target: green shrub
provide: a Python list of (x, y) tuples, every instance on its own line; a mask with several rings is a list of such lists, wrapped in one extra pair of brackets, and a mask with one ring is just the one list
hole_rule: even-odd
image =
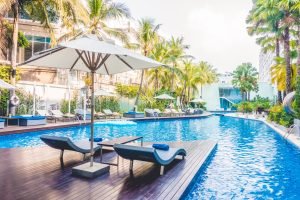
[[(0, 115), (6, 115), (7, 107), (7, 102), (9, 99), (9, 90), (4, 89), (0, 89)], [(4, 81), (9, 83), (10, 81), (10, 73), (11, 67), (7, 65), (0, 65), (0, 79), (4, 80)], [(20, 78), (20, 71), (17, 67), (16, 76), (16, 80), (19, 80)], [(21, 97), (20, 100), (21, 102)], [(17, 94), (18, 96), (18, 93)]]
[(246, 102), (242, 102), (238, 104), (238, 111), (241, 112), (249, 113), (253, 111), (253, 107), (251, 102), (245, 101)]
[(282, 105), (276, 105), (272, 107), (271, 106), (270, 111), (268, 117), (269, 120), (276, 122), (276, 123), (281, 125), (287, 127), (291, 126), (293, 123), (293, 116), (290, 115), (285, 112)]
[(259, 96), (256, 96), (253, 101), (251, 101), (253, 109), (256, 111), (259, 109), (262, 110), (267, 110), (271, 107), (271, 103), (272, 104), (268, 98), (263, 98)]
[(281, 113), (281, 117), (279, 121), (279, 124), (286, 127), (290, 127), (293, 123), (294, 118), (290, 115), (288, 114), (284, 111)]
[(16, 94), (19, 98), (19, 104), (16, 108), (16, 115), (31, 114), (32, 114), (33, 108), (33, 95), (30, 93), (29, 93), (22, 89), (18, 89), (17, 91), (16, 89)]
[(282, 105), (276, 105), (272, 107), (271, 107), (269, 111), (268, 119), (277, 123), (279, 123), (281, 116), (282, 112), (283, 114), (283, 109)]
[(103, 109), (109, 109), (114, 112), (120, 112), (120, 106), (118, 101), (117, 98), (113, 97), (99, 97), (95, 99), (95, 111), (98, 112), (103, 111)]
[[(60, 111), (65, 114), (69, 112), (69, 101), (65, 99), (63, 99), (60, 103)], [(73, 114), (75, 114), (75, 110), (77, 106), (77, 100), (73, 99), (70, 102), (70, 112)]]
[(296, 86), (296, 90), (295, 99), (292, 106), (293, 106), (294, 111), (295, 109), (296, 116), (299, 120), (300, 118), (300, 77), (297, 77)]
[(129, 85), (117, 84), (116, 87), (116, 92), (121, 96), (129, 98), (133, 98), (137, 96), (137, 93), (139, 89), (139, 86), (135, 85)]

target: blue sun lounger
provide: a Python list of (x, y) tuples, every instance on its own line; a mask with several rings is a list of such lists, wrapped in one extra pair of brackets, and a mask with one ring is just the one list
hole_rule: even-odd
[[(61, 150), (60, 157), (61, 166), (64, 166), (63, 159), (64, 150), (68, 150), (77, 152), (83, 154), (83, 159), (85, 159), (85, 155), (88, 153), (90, 153), (90, 142), (88, 139), (86, 140), (79, 141), (73, 142), (67, 137), (62, 137), (46, 135), (42, 135), (41, 137), (40, 135), (40, 139), (49, 146), (53, 148)], [(100, 146), (95, 142), (94, 143), (94, 152), (100, 150)]]
[(134, 171), (133, 170), (133, 161), (136, 160), (151, 162), (155, 163), (161, 166), (160, 169), (160, 175), (164, 175), (164, 166), (169, 165), (175, 158), (178, 155), (182, 156), (182, 160), (186, 156), (186, 152), (184, 149), (180, 148), (171, 148), (170, 147), (168, 151), (155, 149), (151, 147), (143, 147), (128, 145), (119, 144), (115, 144), (114, 146), (114, 150), (116, 151), (118, 155), (126, 159), (130, 160), (130, 172)]

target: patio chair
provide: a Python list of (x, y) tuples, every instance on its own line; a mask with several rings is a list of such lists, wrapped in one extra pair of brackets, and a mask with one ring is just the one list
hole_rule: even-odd
[(103, 113), (108, 117), (119, 118), (121, 118), (121, 115), (117, 112), (113, 112), (109, 109), (103, 109)]
[(95, 112), (95, 117), (98, 119), (102, 119), (100, 118), (105, 119), (106, 117), (106, 115), (105, 114), (101, 112), (97, 112), (96, 114)]
[(191, 108), (189, 108), (187, 113), (190, 115), (194, 115), (195, 113), (195, 109)]
[(3, 129), (5, 125), (5, 120), (4, 119), (0, 119), (0, 129)]
[(153, 109), (145, 109), (144, 112), (145, 110), (146, 117), (156, 117), (155, 112)]
[(172, 111), (169, 109), (165, 109), (163, 113), (161, 113), (165, 116), (172, 116)]
[(156, 163), (156, 164), (160, 165), (160, 175), (164, 175), (164, 166), (168, 165), (173, 161), (174, 161), (177, 155), (181, 155), (183, 160), (186, 155), (186, 151), (184, 149), (180, 148), (171, 148), (170, 147), (168, 151), (155, 149), (151, 147), (142, 147), (129, 145), (119, 144), (114, 144), (114, 149), (117, 153), (117, 154), (125, 159), (131, 160), (130, 161), (130, 172), (134, 171), (133, 170), (133, 160), (137, 160)]
[[(64, 150), (68, 150), (77, 152), (83, 154), (83, 160), (84, 160), (87, 153), (90, 153), (90, 141), (88, 140), (89, 139), (80, 141), (72, 142), (69, 137), (64, 137), (45, 135), (40, 136), (40, 138), (44, 143), (53, 148), (61, 150), (60, 157), (60, 161), (62, 168), (64, 165), (63, 159), (64, 151)], [(100, 150), (100, 146), (95, 142), (94, 143), (94, 152), (95, 152)]]
[(161, 117), (162, 116), (162, 112), (158, 109), (154, 109), (154, 111), (158, 117)]
[(75, 115), (68, 113), (70, 114), (64, 114), (59, 110), (50, 110), (50, 112), (52, 115), (53, 116), (59, 120), (65, 121), (64, 120), (64, 119), (73, 120), (74, 122), (75, 118)]
[(37, 111), (38, 115), (46, 117), (47, 120), (54, 120), (56, 123), (56, 119), (53, 115), (49, 114), (50, 113), (46, 110), (37, 110), (36, 113)]
[(180, 112), (175, 109), (170, 109), (173, 114), (179, 116), (181, 116), (185, 114), (182, 112)]
[[(78, 118), (82, 120), (84, 119), (84, 110), (82, 109), (75, 109), (75, 113)], [(91, 112), (88, 110), (87, 109), (85, 115), (86, 113), (86, 120), (90, 120), (91, 118)]]
[(181, 113), (183, 114), (181, 115), (186, 115), (186, 111), (185, 113), (181, 108), (178, 108), (178, 112)]

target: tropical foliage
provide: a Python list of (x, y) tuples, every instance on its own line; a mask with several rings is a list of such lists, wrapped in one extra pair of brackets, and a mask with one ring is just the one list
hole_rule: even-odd
[(129, 85), (117, 84), (116, 87), (116, 92), (121, 96), (129, 98), (133, 98), (136, 97), (139, 87), (135, 85)]
[[(159, 29), (161, 25), (156, 23), (153, 19), (145, 18), (138, 20), (138, 27), (135, 29), (129, 27), (125, 29), (116, 27), (110, 27), (108, 23), (121, 19), (131, 19), (131, 15), (129, 10), (125, 4), (115, 2), (111, 0), (87, 0), (86, 2), (78, 0), (53, 0), (49, 1), (27, 0), (0, 0), (1, 6), (1, 17), (10, 10), (13, 16), (14, 21), (6, 30), (10, 32), (11, 50), (11, 65), (14, 71), (16, 68), (16, 58), (17, 48), (26, 46), (26, 39), (22, 33), (18, 33), (18, 27), (20, 14), (25, 15), (35, 21), (39, 21), (51, 35), (51, 42), (54, 46), (58, 41), (67, 40), (88, 33), (93, 33), (105, 40), (117, 39), (123, 42), (124, 46), (129, 47), (141, 52), (145, 56), (152, 58), (162, 63), (161, 67), (142, 71), (140, 84), (139, 87), (133, 86), (117, 85), (117, 90), (120, 95), (131, 98), (136, 96), (136, 105), (141, 104), (154, 105), (153, 101), (160, 106), (166, 104), (157, 101), (152, 97), (160, 91), (166, 91), (175, 96), (179, 96), (182, 103), (187, 104), (190, 100), (198, 95), (198, 88), (205, 84), (209, 84), (217, 81), (217, 72), (211, 65), (206, 62), (194, 62), (192, 57), (185, 52), (190, 47), (185, 42), (184, 37), (176, 37), (172, 36), (167, 39), (163, 37), (159, 34)], [(66, 30), (66, 34), (55, 37), (54, 30), (52, 22), (58, 22), (62, 29)], [(85, 80), (87, 86), (91, 84), (88, 75)], [(61, 104), (65, 112), (66, 102), (62, 100)], [(10, 81), (15, 85), (15, 78), (13, 75)], [(148, 85), (155, 89), (149, 89)]]
[[(110, 0), (87, 0), (87, 9), (83, 8), (80, 10), (82, 11), (80, 16), (69, 22), (67, 18), (63, 18), (64, 23), (66, 27), (69, 31), (58, 39), (60, 40), (64, 40), (79, 36), (85, 34), (92, 33), (97, 35), (101, 38), (105, 40), (110, 40), (109, 38), (110, 36), (114, 38), (120, 39), (123, 43), (129, 43), (127, 32), (129, 31), (127, 29), (117, 28), (110, 27), (107, 23), (111, 20), (115, 20), (123, 18), (130, 18), (130, 12), (126, 5), (121, 3), (117, 3)], [(77, 25), (81, 23), (81, 26)]]
[(109, 109), (114, 112), (119, 112), (120, 110), (120, 106), (118, 101), (117, 98), (113, 97), (99, 97), (95, 99), (95, 111), (98, 112), (102, 112), (104, 108), (105, 109)]
[(288, 127), (292, 125), (293, 123), (293, 116), (285, 112), (282, 105), (276, 105), (270, 108), (270, 112), (268, 116), (268, 119), (286, 127)]
[[(300, 8), (299, 10), (300, 1), (296, 0), (292, 1), (286, 0), (274, 0), (270, 1), (258, 0), (253, 2), (253, 7), (249, 14), (247, 21), (249, 25), (248, 30), (249, 34), (258, 36), (257, 43), (262, 46), (262, 47), (265, 52), (269, 51), (275, 53), (275, 63), (271, 68), (272, 82), (276, 83), (278, 91), (278, 103), (282, 103), (282, 94), (286, 94), (292, 91), (295, 87), (296, 74), (300, 76), (300, 41), (300, 27), (299, 20)], [(296, 63), (293, 63), (293, 59), (297, 59)], [(299, 103), (297, 107), (300, 107)]]
[(232, 83), (235, 87), (240, 89), (242, 95), (242, 99), (245, 100), (250, 100), (250, 92), (253, 91), (257, 91), (258, 89), (258, 82), (257, 84), (258, 77), (258, 73), (256, 69), (256, 68), (253, 67), (251, 63), (243, 63), (243, 64), (237, 67), (236, 70), (233, 71), (233, 78)]

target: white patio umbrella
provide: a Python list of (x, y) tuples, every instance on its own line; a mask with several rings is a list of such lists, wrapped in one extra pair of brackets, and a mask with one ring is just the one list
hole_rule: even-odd
[(12, 85), (6, 82), (1, 79), (0, 80), (0, 88), (12, 90), (16, 88)]
[(200, 98), (196, 98), (192, 100), (189, 102), (196, 103), (202, 103), (206, 102), (202, 99)]
[(92, 35), (85, 35), (70, 41), (61, 43), (56, 47), (38, 53), (28, 60), (20, 65), (28, 64), (29, 65), (44, 67), (58, 68), (91, 72), (92, 83), (91, 88), (92, 92), (91, 96), (92, 100), (91, 105), (91, 145), (90, 143), (91, 151), (90, 150), (91, 155), (90, 166), (93, 167), (93, 156), (94, 154), (93, 149), (94, 127), (94, 87), (95, 73), (109, 75), (123, 72), (131, 70), (136, 70), (156, 67), (158, 66), (162, 66), (162, 64), (146, 57), (132, 52), (127, 49), (121, 47), (104, 41), (96, 35), (90, 34)]
[(175, 98), (167, 94), (162, 94), (153, 98), (156, 98), (154, 99), (167, 100), (174, 100)]
[(116, 97), (116, 94), (113, 93), (109, 91), (102, 89), (97, 90), (94, 94), (96, 96), (101, 96), (112, 97)]

